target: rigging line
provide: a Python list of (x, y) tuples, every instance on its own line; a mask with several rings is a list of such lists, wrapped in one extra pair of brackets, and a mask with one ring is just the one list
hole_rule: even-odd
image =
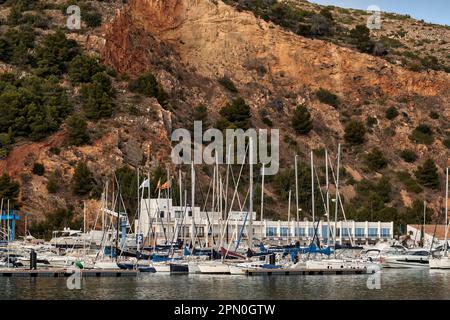
[[(234, 200), (236, 196), (238, 189), (237, 191), (237, 186), (236, 186), (233, 194), (232, 201), (229, 207), (230, 210), (228, 211), (227, 218), (225, 225), (221, 234), (221, 240), (219, 245), (222, 246), (223, 240), (224, 235), (225, 237), (225, 228), (227, 228), (228, 230), (229, 215), (230, 217), (229, 213), (230, 213), (234, 203)], [(249, 145), (247, 145), (246, 148), (244, 155), (243, 163), (241, 164), (241, 168), (239, 174), (237, 182), (237, 185), (239, 185), (239, 182), (242, 175), (242, 173), (247, 155), (247, 152)]]
[[(345, 211), (345, 208), (344, 210), (342, 199), (340, 195), (340, 192), (337, 192), (337, 202), (339, 202), (339, 205), (342, 211), (343, 217), (345, 222), (347, 222)], [(333, 165), (332, 167), (331, 159), (330, 162), (330, 166), (334, 183), (337, 184), (337, 180), (334, 174)], [(354, 242), (353, 237), (350, 232), (349, 234), (349, 238), (351, 246), (354, 246)], [(336, 206), (338, 206), (338, 203), (335, 203)], [(337, 230), (336, 226), (335, 227)]]

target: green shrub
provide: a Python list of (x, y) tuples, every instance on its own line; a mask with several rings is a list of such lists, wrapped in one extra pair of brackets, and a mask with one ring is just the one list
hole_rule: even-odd
[(75, 40), (67, 39), (65, 34), (60, 29), (53, 34), (47, 35), (43, 40), (41, 46), (37, 48), (36, 52), (37, 70), (38, 75), (44, 76), (55, 75), (60, 75), (67, 71), (69, 62), (79, 53), (79, 48)]
[(348, 124), (345, 128), (344, 140), (351, 145), (358, 145), (364, 143), (366, 130), (363, 123), (362, 123), (358, 121), (352, 121), (348, 123)]
[(231, 79), (230, 79), (227, 77), (223, 77), (219, 79), (218, 80), (219, 84), (220, 84), (226, 89), (231, 92), (235, 93), (239, 92), (238, 91)]
[(68, 137), (67, 142), (69, 145), (80, 146), (89, 143), (90, 139), (89, 134), (87, 130), (87, 123), (85, 119), (77, 115), (73, 115), (67, 119), (68, 133)]
[(92, 12), (87, 11), (89, 12), (83, 12), (81, 16), (82, 19), (85, 23), (87, 27), (97, 27), (101, 25), (102, 23), (102, 15), (100, 12), (96, 11), (90, 11)]
[(40, 176), (43, 176), (45, 172), (45, 168), (43, 164), (35, 162), (32, 170), (33, 174)]
[(435, 119), (439, 119), (439, 114), (437, 112), (433, 111), (431, 111), (429, 115), (431, 117), (429, 118)]
[(355, 44), (358, 50), (362, 52), (372, 54), (375, 46), (375, 43), (371, 40), (370, 35), (370, 29), (369, 29), (364, 25), (357, 25), (354, 29), (350, 30), (350, 31), (349, 35), (351, 39), (353, 44)]
[(396, 118), (399, 114), (399, 113), (395, 107), (389, 107), (386, 111), (385, 115), (388, 120), (392, 120)]
[(321, 103), (327, 104), (336, 108), (338, 107), (340, 103), (339, 100), (338, 96), (325, 89), (321, 88), (316, 92), (316, 96)]
[(60, 183), (55, 173), (53, 173), (49, 175), (46, 187), (48, 192), (52, 194), (54, 194), (58, 192), (60, 187)]
[(450, 139), (445, 139), (443, 142), (443, 144), (446, 148), (450, 149)]
[(8, 173), (4, 172), (0, 177), (0, 199), (8, 199), (10, 202), (10, 208), (13, 209), (18, 209), (19, 205), (18, 198), (20, 190), (20, 186), (19, 183), (14, 180), (10, 177)]
[(48, 81), (38, 77), (32, 76), (26, 76), (8, 85), (4, 91), (0, 93), (0, 133), (12, 132), (12, 137), (19, 136), (28, 137), (34, 140), (39, 140), (58, 129), (60, 124), (70, 112), (71, 108), (65, 90), (52, 80)]
[(142, 75), (136, 79), (131, 81), (129, 84), (129, 88), (131, 92), (142, 94), (149, 97), (154, 97), (157, 99), (161, 106), (165, 107), (168, 103), (168, 96), (161, 85), (157, 81), (153, 74), (147, 73)]
[(378, 123), (378, 120), (374, 117), (369, 116), (369, 117), (366, 118), (366, 123), (367, 127), (371, 128), (376, 124)]
[(424, 124), (420, 124), (419, 126), (414, 129), (410, 137), (411, 140), (417, 143), (428, 145), (432, 144), (434, 140), (434, 136), (432, 128), (428, 125)]
[(388, 163), (386, 158), (384, 156), (380, 149), (376, 148), (373, 148), (368, 154), (366, 158), (366, 163), (368, 167), (371, 171), (376, 171), (382, 169), (386, 167)]
[(98, 64), (98, 62), (93, 58), (82, 54), (77, 56), (70, 62), (68, 67), (69, 73), (70, 78), (73, 83), (84, 83), (91, 82), (94, 75), (100, 72), (104, 71), (104, 68)]
[(423, 164), (422, 166), (419, 166), (415, 172), (415, 175), (419, 183), (424, 186), (429, 188), (436, 189), (439, 187), (439, 177), (438, 170), (434, 162), (431, 158), (428, 158)]
[(219, 123), (220, 129), (233, 128), (238, 128), (246, 130), (250, 128), (251, 120), (251, 112), (250, 108), (242, 98), (238, 97), (221, 109), (219, 113), (222, 117), (222, 122)]
[(415, 152), (411, 150), (405, 149), (400, 152), (400, 156), (405, 162), (409, 163), (413, 163), (417, 160), (417, 156)]
[(75, 168), (75, 172), (72, 178), (71, 184), (72, 190), (75, 195), (84, 196), (88, 194), (94, 189), (95, 183), (92, 173), (84, 162), (79, 162)]
[(87, 84), (82, 86), (81, 93), (81, 98), (83, 105), (83, 109), (86, 115), (90, 119), (98, 119), (111, 116), (113, 111), (113, 104), (110, 97), (103, 89), (100, 85), (96, 84)]
[(411, 176), (407, 171), (400, 171), (396, 173), (398, 180), (403, 183), (406, 188), (407, 191), (410, 192), (417, 193), (421, 193), (423, 190), (420, 186)]
[(313, 127), (311, 116), (310, 112), (308, 110), (305, 106), (301, 105), (297, 106), (291, 121), (292, 126), (297, 133), (304, 135), (308, 134), (312, 129)]

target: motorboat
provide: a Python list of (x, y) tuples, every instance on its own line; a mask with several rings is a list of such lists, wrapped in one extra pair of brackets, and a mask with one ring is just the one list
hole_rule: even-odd
[(382, 258), (381, 263), (384, 268), (429, 268), (430, 253), (428, 250), (421, 248), (413, 248), (415, 249), (410, 249), (402, 253), (395, 255), (390, 255)]

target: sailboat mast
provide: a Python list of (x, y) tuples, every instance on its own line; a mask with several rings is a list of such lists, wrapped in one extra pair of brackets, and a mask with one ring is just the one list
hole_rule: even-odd
[(253, 160), (254, 162), (253, 155), (253, 141), (250, 137), (249, 146), (249, 165), (250, 163), (249, 170), (250, 179), (249, 184), (249, 208), (250, 218), (249, 222), (248, 241), (248, 246), (251, 250), (252, 245), (253, 235)]
[(327, 246), (329, 246), (330, 240), (330, 202), (329, 183), (329, 179), (328, 160), (328, 153), (327, 149), (325, 149), (326, 175), (326, 203), (327, 223)]
[(448, 198), (449, 182), (448, 184), (449, 178), (448, 180), (449, 174), (449, 169), (447, 166), (446, 171), (446, 185), (445, 204), (445, 225), (446, 229), (445, 234), (444, 253), (446, 257), (448, 253), (448, 243), (447, 245), (448, 237)]
[(137, 252), (139, 252), (140, 248), (140, 212), (141, 214), (140, 205), (140, 183), (139, 168), (137, 168), (137, 199), (138, 203), (137, 210), (138, 210), (137, 217), (137, 232), (136, 230), (137, 235), (136, 236)]
[(167, 212), (167, 219), (166, 217), (167, 223), (167, 237), (171, 242), (171, 214), (169, 197), (170, 187), (170, 177), (169, 168), (167, 168), (167, 185), (166, 194)]
[(295, 189), (296, 207), (296, 226), (298, 229), (299, 217), (299, 205), (298, 188), (298, 174), (297, 157), (299, 156), (295, 155)]
[(260, 241), (262, 241), (263, 237), (263, 222), (264, 204), (264, 187), (265, 169), (265, 164), (263, 163), (262, 171), (262, 175), (261, 192), (261, 203), (260, 222)]
[(315, 220), (315, 204), (314, 185), (314, 164), (313, 151), (311, 151), (311, 194), (312, 196), (311, 201), (312, 211), (311, 209), (312, 215), (313, 226), (314, 226)]
[[(191, 162), (191, 200), (192, 220), (192, 224), (194, 229), (196, 228), (195, 225), (195, 214), (194, 210), (195, 202), (195, 177), (194, 164), (195, 163)], [(191, 242), (194, 248), (195, 244), (195, 243), (192, 242), (195, 240), (194, 236), (194, 232), (196, 232), (196, 230), (193, 230), (193, 232), (191, 232)]]
[(338, 144), (337, 166), (336, 169), (336, 187), (335, 206), (335, 217), (333, 237), (334, 239), (334, 255), (336, 258), (336, 250), (337, 230), (337, 219), (338, 211), (339, 191), (339, 180), (340, 164), (340, 160), (341, 144)]

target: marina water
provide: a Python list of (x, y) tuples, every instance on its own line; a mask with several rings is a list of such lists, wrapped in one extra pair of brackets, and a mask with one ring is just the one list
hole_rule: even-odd
[(368, 274), (356, 275), (321, 275), (299, 276), (253, 276), (207, 275), (198, 274), (193, 275), (145, 274), (140, 274), (135, 278), (83, 278), (81, 282), (81, 289), (68, 290), (66, 278), (38, 278), (0, 277), (0, 299), (124, 299), (148, 299), (152, 300), (181, 299), (201, 300), (206, 299), (246, 300), (257, 299), (293, 299), (297, 300), (310, 299), (413, 299), (417, 300), (436, 299), (450, 299), (450, 272), (445, 270), (413, 269), (383, 269), (381, 273), (380, 289), (369, 289), (367, 285)]

